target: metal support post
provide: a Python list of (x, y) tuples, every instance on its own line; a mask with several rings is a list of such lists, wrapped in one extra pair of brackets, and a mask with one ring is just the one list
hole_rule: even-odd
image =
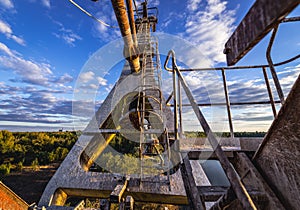
[(228, 91), (228, 88), (226, 78), (225, 70), (223, 69), (222, 68), (222, 73), (223, 83), (224, 91), (225, 95), (226, 103), (228, 118), (229, 125), (231, 138), (234, 138), (234, 133), (232, 119), (231, 113), (230, 102)]
[(262, 68), (262, 69), (266, 85), (270, 101), (273, 113), (274, 118), (276, 118), (277, 115), (276, 110), (275, 103), (274, 101), (272, 92), (268, 78), (267, 72), (265, 67)]
[(278, 25), (274, 27), (267, 50), (266, 55), (267, 59), (270, 69), (273, 79), (281, 104), (283, 104), (285, 99), (284, 100), (284, 95), (278, 78), (273, 62), (271, 56), (271, 50), (277, 33), (278, 27)]

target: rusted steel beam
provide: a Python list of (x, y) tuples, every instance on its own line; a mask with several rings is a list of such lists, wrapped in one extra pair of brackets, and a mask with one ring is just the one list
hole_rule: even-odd
[(274, 26), (283, 20), (285, 16), (291, 12), (300, 2), (300, 0), (284, 0), (286, 1), (278, 0), (257, 0), (246, 15), (233, 34), (230, 38), (225, 45), (224, 53), (226, 54), (227, 58), (227, 63), (229, 66), (235, 64), (263, 38)]
[(128, 13), (129, 21), (132, 34), (133, 38), (133, 41), (136, 46), (137, 46), (137, 40), (136, 29), (135, 25), (134, 14), (132, 0), (126, 0), (127, 11)]
[(14, 209), (23, 210), (27, 210), (29, 206), (26, 202), (17, 195), (9, 188), (3, 183), (0, 180), (0, 209)]
[(124, 0), (111, 0), (115, 14), (116, 18), (118, 22), (119, 26), (124, 42), (124, 53), (125, 57), (129, 62), (132, 72), (138, 72), (140, 69), (139, 57), (137, 48), (136, 47), (133, 40), (130, 25), (127, 14)]

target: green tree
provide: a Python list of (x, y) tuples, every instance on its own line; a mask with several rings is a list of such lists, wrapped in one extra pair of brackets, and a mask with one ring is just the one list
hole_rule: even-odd
[(11, 169), (11, 164), (9, 163), (7, 164), (1, 164), (0, 167), (0, 177), (2, 177), (9, 174)]
[(14, 139), (15, 141), (13, 134), (10, 132), (6, 130), (2, 130), (1, 132), (0, 130), (0, 153), (2, 154), (12, 151), (14, 147)]

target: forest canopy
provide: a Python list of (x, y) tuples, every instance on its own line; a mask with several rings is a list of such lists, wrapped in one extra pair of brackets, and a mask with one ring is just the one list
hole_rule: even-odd
[(61, 162), (66, 156), (76, 141), (77, 141), (78, 137), (76, 132), (11, 132), (3, 129), (0, 133), (0, 175), (4, 175), (9, 174), (11, 169), (22, 170), (23, 166), (31, 166), (35, 168), (40, 165), (47, 165), (56, 162)]

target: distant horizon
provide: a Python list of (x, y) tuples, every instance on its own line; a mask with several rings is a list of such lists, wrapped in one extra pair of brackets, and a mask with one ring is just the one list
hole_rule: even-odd
[[(75, 131), (74, 127), (58, 127), (40, 126), (28, 126), (10, 125), (0, 125), (0, 131), (6, 130), (12, 132), (58, 132), (62, 129), (63, 132), (70, 131), (70, 132), (77, 131), (82, 131), (85, 129), (76, 129)], [(257, 132), (262, 133), (266, 133), (269, 131), (248, 131), (244, 130), (242, 131), (234, 131), (234, 133), (240, 133), (244, 132), (253, 133)], [(192, 130), (188, 130), (184, 132), (203, 132), (204, 134), (204, 131)], [(231, 133), (228, 131), (214, 131), (214, 133)]]
[(0, 125), (0, 131), (5, 130), (7, 130), (11, 132), (53, 132), (57, 131), (57, 132), (62, 129), (63, 131), (80, 131), (84, 129), (77, 129), (75, 130), (74, 127), (58, 127), (40, 126), (29, 126), (23, 125), (25, 126), (13, 125)]

